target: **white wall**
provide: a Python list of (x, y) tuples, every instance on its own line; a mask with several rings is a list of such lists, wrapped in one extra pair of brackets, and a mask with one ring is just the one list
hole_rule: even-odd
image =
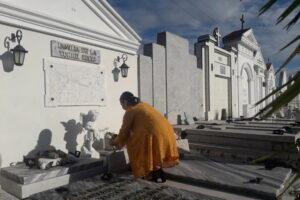
[[(33, 12), (37, 18), (41, 19), (40, 16), (44, 16), (56, 19), (63, 19), (65, 23), (69, 23), (78, 25), (84, 27), (88, 27), (96, 31), (99, 31), (111, 35), (117, 35), (108, 25), (97, 17), (95, 13), (91, 12), (91, 11), (85, 4), (86, 0), (52, 0), (50, 4), (49, 1), (45, 0), (0, 0), (0, 3), (4, 3), (6, 5), (10, 5), (14, 7), (18, 7), (24, 9), (28, 12)], [(84, 15), (84, 21), (82, 19)]]
[[(97, 128), (109, 127), (111, 131), (117, 132), (121, 124), (122, 117), (124, 112), (121, 108), (119, 101), (119, 97), (122, 92), (126, 90), (131, 91), (137, 95), (137, 55), (129, 55), (126, 63), (130, 66), (128, 78), (119, 77), (119, 82), (114, 82), (112, 72), (114, 58), (122, 55), (122, 53), (106, 49), (96, 46), (89, 45), (32, 31), (22, 29), (23, 33), (23, 38), (20, 44), (30, 52), (26, 54), (24, 65), (20, 67), (15, 66), (12, 72), (6, 72), (3, 67), (3, 54), (7, 51), (2, 44), (0, 47), (1, 62), (0, 77), (0, 109), (1, 113), (0, 120), (0, 157), (2, 157), (2, 167), (8, 166), (9, 163), (22, 160), (22, 156), (35, 148), (39, 135), (43, 130), (48, 129), (52, 132), (52, 145), (59, 149), (66, 151), (64, 138), (66, 131), (61, 122), (67, 122), (73, 119), (76, 123), (80, 122), (80, 112), (87, 113), (90, 109), (95, 109), (100, 112), (97, 122)], [(43, 59), (51, 57), (50, 50), (50, 40), (54, 40), (99, 50), (101, 55), (101, 62), (98, 66), (106, 68), (106, 75), (105, 80), (106, 84), (107, 104), (105, 107), (93, 106), (75, 106), (47, 108), (44, 106), (45, 84), (43, 66)], [(0, 25), (0, 38), (3, 40), (12, 33), (16, 32), (17, 28), (5, 25)], [(82, 64), (82, 67), (97, 64), (92, 64), (57, 58), (57, 61), (64, 62), (71, 64)], [(11, 47), (16, 46), (13, 43)]]

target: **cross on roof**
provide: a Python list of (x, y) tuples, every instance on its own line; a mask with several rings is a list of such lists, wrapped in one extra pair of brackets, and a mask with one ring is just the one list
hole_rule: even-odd
[(242, 18), (240, 18), (241, 24), (241, 28), (243, 31), (244, 27), (245, 26), (243, 26), (245, 22), (244, 19), (244, 15), (242, 13)]
[(220, 40), (221, 36), (221, 33), (220, 35), (219, 29), (217, 26), (213, 31), (213, 35), (214, 37), (217, 41), (217, 46), (220, 46), (220, 42), (221, 38)]

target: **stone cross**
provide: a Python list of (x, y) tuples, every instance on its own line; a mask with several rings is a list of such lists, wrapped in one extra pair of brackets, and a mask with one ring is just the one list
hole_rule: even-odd
[(243, 26), (245, 22), (244, 19), (244, 15), (242, 13), (242, 18), (240, 19), (241, 23), (241, 28), (243, 31), (244, 27), (245, 26)]
[(219, 29), (217, 26), (213, 31), (213, 35), (217, 42), (217, 46), (220, 46), (220, 41), (221, 35), (219, 31)]

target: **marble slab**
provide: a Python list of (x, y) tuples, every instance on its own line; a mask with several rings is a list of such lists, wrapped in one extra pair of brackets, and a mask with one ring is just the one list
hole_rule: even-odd
[[(247, 196), (258, 197), (264, 199), (275, 199), (276, 195), (280, 192), (282, 185), (291, 174), (291, 170), (286, 168), (281, 168), (277, 167), (272, 170), (265, 170), (263, 166), (259, 165), (241, 164), (237, 163), (221, 162), (216, 161), (202, 157), (196, 159), (182, 160), (177, 167), (165, 169), (167, 177), (175, 181), (201, 185), (201, 186), (224, 190), (232, 193), (243, 194)], [(260, 183), (254, 183), (255, 178), (262, 178)]]
[[(295, 143), (296, 140), (299, 136), (299, 134), (293, 134), (275, 135), (270, 131), (247, 130), (233, 129), (220, 130), (202, 129), (187, 129), (185, 131), (190, 144), (191, 153), (194, 153), (198, 155), (204, 155), (210, 158), (214, 158), (230, 160), (239, 160), (244, 162), (248, 162), (253, 159), (278, 151), (286, 149), (291, 145)], [(278, 156), (279, 159), (288, 160), (298, 160), (298, 152), (296, 148), (292, 151)]]
[(232, 138), (247, 140), (271, 141), (276, 142), (294, 143), (296, 138), (300, 136), (300, 133), (299, 135), (289, 134), (280, 135), (276, 135), (271, 131), (267, 131), (247, 130), (241, 130), (237, 129), (229, 130), (228, 129), (222, 130), (199, 129), (198, 129), (189, 129), (185, 131), (188, 133), (188, 139), (195, 137), (195, 139), (198, 137), (204, 136), (204, 135), (213, 137)]
[[(268, 151), (260, 149), (254, 148), (245, 148), (241, 147), (229, 146), (218, 144), (196, 143), (190, 143), (190, 152), (194, 155), (206, 156), (206, 157), (220, 160), (225, 161), (237, 161), (245, 163), (245, 162), (248, 163), (250, 161), (263, 156), (273, 153), (273, 151)], [(277, 156), (276, 158), (284, 161), (288, 161), (292, 160), (294, 161), (298, 160), (300, 154), (291, 152), (292, 153), (285, 153)]]
[(13, 167), (9, 167), (1, 168), (0, 175), (17, 183), (22, 184), (28, 184), (38, 182), (49, 179), (61, 176), (68, 174), (71, 174), (79, 171), (103, 166), (103, 160), (88, 158), (86, 159), (82, 159), (78, 162), (74, 164), (71, 164), (63, 166), (59, 166), (53, 167), (47, 170), (36, 169), (27, 167), (24, 163)]

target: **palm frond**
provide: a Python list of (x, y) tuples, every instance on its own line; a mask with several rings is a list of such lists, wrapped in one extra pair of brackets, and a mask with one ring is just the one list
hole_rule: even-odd
[(299, 78), (300, 78), (300, 71), (298, 71), (293, 77), (284, 84), (276, 89), (276, 90), (273, 91), (262, 99), (253, 105), (256, 106), (258, 105), (267, 99), (271, 96), (276, 94), (278, 92), (283, 88), (290, 84), (291, 83), (295, 80)]
[(286, 149), (275, 152), (264, 156), (258, 158), (250, 162), (255, 163), (260, 163), (267, 160), (275, 157), (279, 155), (284, 153), (289, 152), (295, 149), (299, 146), (300, 146), (300, 142), (299, 141), (295, 143), (296, 144), (291, 145)]
[(298, 13), (287, 25), (283, 28), (286, 29), (288, 32), (292, 26), (297, 22), (300, 17), (300, 12), (298, 12)]
[(281, 51), (288, 47), (294, 43), (298, 40), (300, 39), (300, 35), (299, 35), (296, 37), (286, 45), (279, 50)]
[(267, 110), (268, 110), (266, 114), (263, 114), (262, 118), (264, 119), (268, 117), (277, 110), (281, 107), (287, 104), (295, 98), (300, 92), (300, 79), (297, 79), (291, 87), (290, 87), (285, 91), (278, 97), (272, 102), (268, 105), (265, 107), (269, 107), (264, 109)]
[(293, 10), (297, 8), (300, 3), (300, 0), (294, 0), (294, 2), (280, 15), (277, 20), (276, 24), (278, 24), (284, 20)]
[(277, 0), (269, 0), (259, 11), (259, 17), (261, 15), (266, 11), (273, 5), (275, 5), (273, 4), (277, 2)]
[(298, 170), (294, 177), (292, 179), (289, 183), (284, 189), (282, 192), (281, 190), (281, 193), (277, 196), (278, 200), (280, 196), (281, 197), (294, 183), (300, 178), (300, 170)]
[(276, 72), (275, 75), (289, 63), (296, 55), (300, 53), (300, 44), (299, 44), (292, 53), (286, 60), (279, 68)]

